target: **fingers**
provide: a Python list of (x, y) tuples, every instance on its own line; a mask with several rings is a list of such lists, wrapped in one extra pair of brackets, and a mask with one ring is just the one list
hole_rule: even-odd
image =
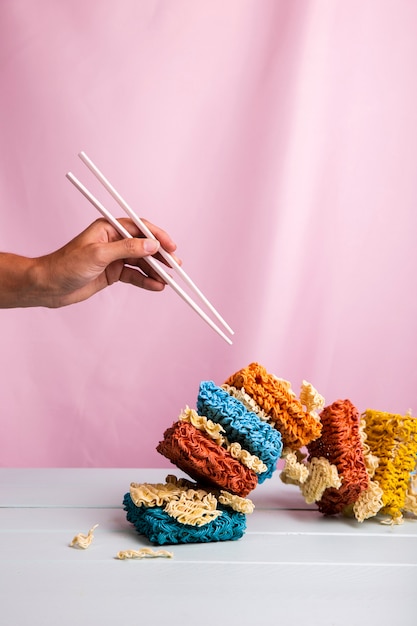
[(118, 220), (133, 237), (124, 239), (107, 220), (100, 218), (86, 230), (86, 236), (93, 245), (96, 266), (105, 270), (108, 285), (118, 280), (152, 291), (160, 291), (165, 287), (165, 282), (154, 269), (150, 267), (146, 257), (152, 256), (169, 266), (158, 252), (163, 247), (180, 265), (182, 261), (173, 254), (176, 248), (176, 244), (167, 232), (145, 220), (143, 220), (157, 239), (145, 238), (134, 223), (129, 218), (122, 218)]
[(127, 283), (140, 288), (152, 291), (162, 291), (165, 287), (165, 283), (160, 280), (162, 279), (155, 279), (150, 276), (146, 275), (139, 270), (128, 266), (124, 266), (119, 278), (121, 282)]
[[(163, 289), (165, 283), (161, 277), (150, 266), (147, 262), (147, 258), (157, 251), (160, 247), (160, 243), (156, 240), (143, 238), (139, 239), (135, 238), (128, 238), (108, 243), (103, 246), (101, 245), (97, 251), (100, 265), (108, 268), (107, 273), (108, 277), (112, 277), (110, 281), (119, 280), (154, 291)], [(118, 266), (120, 270), (111, 271)], [(134, 268), (140, 268), (141, 272)]]
[[(170, 235), (166, 231), (143, 218), (141, 218), (142, 220), (167, 252), (171, 253), (175, 251), (177, 246)], [(124, 226), (133, 237), (144, 237), (143, 233), (139, 230), (137, 226), (131, 220), (127, 218), (120, 218), (118, 221)]]
[(100, 257), (100, 260), (103, 265), (108, 265), (113, 262), (120, 260), (132, 261), (130, 264), (137, 264), (134, 262), (145, 257), (156, 254), (160, 247), (159, 241), (145, 238), (128, 238), (121, 239), (104, 244), (97, 244), (97, 253)]

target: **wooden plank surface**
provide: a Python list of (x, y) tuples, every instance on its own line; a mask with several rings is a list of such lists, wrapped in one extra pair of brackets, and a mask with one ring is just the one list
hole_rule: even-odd
[[(417, 605), (414, 582), (417, 572), (417, 521), (409, 519), (401, 526), (387, 526), (374, 519), (361, 524), (346, 518), (323, 518), (313, 506), (306, 505), (295, 487), (283, 485), (277, 475), (259, 487), (251, 494), (257, 509), (248, 519), (247, 533), (237, 542), (173, 546), (168, 548), (175, 558), (140, 561), (119, 561), (115, 557), (119, 550), (138, 549), (149, 544), (126, 520), (121, 501), (131, 482), (162, 482), (171, 470), (88, 469), (30, 470), (2, 469), (0, 473), (0, 600), (2, 623), (13, 626), (32, 624), (68, 626), (91, 624), (103, 625), (128, 622), (132, 624), (211, 624), (215, 621), (227, 621), (245, 626), (273, 620), (277, 623), (296, 624), (302, 619), (314, 624), (347, 626), (400, 623), (406, 626), (416, 623)], [(96, 523), (95, 540), (86, 551), (70, 548), (69, 543), (75, 534), (86, 531)]]

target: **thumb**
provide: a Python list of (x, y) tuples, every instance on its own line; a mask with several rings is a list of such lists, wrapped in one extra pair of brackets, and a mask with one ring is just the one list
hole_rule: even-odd
[(159, 241), (155, 239), (146, 238), (142, 240), (144, 253), (148, 255), (152, 255), (156, 253), (159, 249), (160, 247), (160, 243)]
[(124, 259), (138, 259), (155, 254), (160, 249), (160, 241), (148, 238), (126, 238), (104, 244), (101, 244), (97, 250), (97, 257), (96, 259), (98, 264), (106, 266), (113, 262)]
[(154, 255), (160, 248), (160, 241), (149, 238), (125, 238), (111, 244), (114, 252), (118, 259), (127, 258), (142, 258), (150, 255)]

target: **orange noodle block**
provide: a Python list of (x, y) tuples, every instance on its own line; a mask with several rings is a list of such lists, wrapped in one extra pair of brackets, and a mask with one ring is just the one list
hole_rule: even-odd
[(268, 417), (268, 421), (280, 432), (284, 446), (293, 449), (300, 449), (320, 436), (321, 430), (321, 423), (314, 411), (310, 412), (304, 408), (301, 402), (296, 396), (288, 382), (268, 373), (264, 367), (257, 363), (253, 363), (232, 375), (224, 383), (238, 389), (244, 389), (244, 392), (250, 396)]
[(256, 473), (231, 456), (231, 454), (191, 424), (187, 422), (178, 421), (164, 433), (164, 439), (157, 445), (157, 451), (167, 458), (180, 469), (199, 482), (228, 491), (241, 497), (245, 497), (258, 485), (258, 478)]

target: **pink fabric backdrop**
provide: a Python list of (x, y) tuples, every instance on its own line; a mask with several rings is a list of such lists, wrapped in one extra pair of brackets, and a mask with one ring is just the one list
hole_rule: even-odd
[(64, 178), (70, 169), (107, 200), (75, 155), (85, 149), (139, 213), (167, 229), (175, 238), (186, 269), (237, 332), (230, 348), (169, 289), (160, 295), (116, 285), (87, 302), (61, 310), (0, 310), (0, 465), (9, 466), (169, 466), (154, 448), (185, 405), (194, 406), (200, 380), (211, 379), (220, 384), (230, 373), (256, 360), (276, 375), (289, 379), (297, 391), (303, 378), (312, 382), (329, 402), (348, 397), (361, 411), (369, 407), (393, 412), (417, 411), (416, 317), (417, 139), (417, 3), (413, 0), (290, 1), (286, 0), (65, 0), (2, 0), (0, 7), (0, 60), (1, 84), (0, 155), (1, 205), (0, 250), (37, 256), (62, 245), (96, 218), (94, 210)]

